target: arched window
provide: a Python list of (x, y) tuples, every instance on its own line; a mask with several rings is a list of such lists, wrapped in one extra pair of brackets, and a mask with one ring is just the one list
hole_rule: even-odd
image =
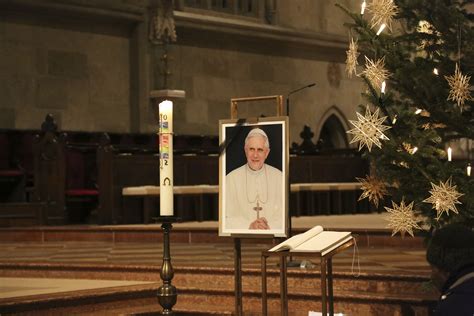
[(342, 116), (336, 108), (332, 107), (326, 114), (327, 115), (323, 116), (324, 122), (319, 133), (318, 146), (321, 149), (342, 149), (349, 148), (349, 146), (346, 132), (345, 121)]

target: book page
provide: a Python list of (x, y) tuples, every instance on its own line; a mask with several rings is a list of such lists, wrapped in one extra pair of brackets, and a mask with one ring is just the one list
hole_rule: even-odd
[(324, 231), (316, 236), (304, 242), (298, 246), (291, 250), (295, 252), (301, 251), (299, 252), (321, 252), (323, 255), (343, 243), (352, 238), (351, 232)]
[(303, 233), (294, 236), (275, 246), (268, 251), (277, 251), (290, 249), (294, 249), (306, 241), (312, 238), (322, 232), (323, 230), (322, 226), (316, 226), (311, 229)]

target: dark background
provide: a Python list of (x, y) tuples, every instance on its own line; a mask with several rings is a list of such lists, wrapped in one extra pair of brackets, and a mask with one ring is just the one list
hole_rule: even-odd
[(259, 125), (226, 127), (224, 138), (232, 140), (226, 149), (226, 174), (243, 165), (247, 162), (244, 149), (245, 138), (251, 129), (258, 127), (266, 133), (268, 137), (270, 145), (270, 152), (265, 162), (266, 163), (282, 171), (282, 156), (283, 158), (282, 149), (283, 142), (282, 135), (282, 123), (277, 124)]

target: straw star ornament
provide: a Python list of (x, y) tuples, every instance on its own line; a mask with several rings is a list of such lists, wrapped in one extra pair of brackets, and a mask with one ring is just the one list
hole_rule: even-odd
[(374, 0), (369, 4), (367, 6), (367, 11), (372, 12), (372, 17), (370, 23), (372, 28), (385, 24), (391, 32), (392, 30), (391, 25), (394, 17), (398, 14), (399, 10), (397, 6), (394, 4), (393, 0)]
[(385, 56), (379, 59), (374, 62), (374, 61), (365, 56), (366, 63), (365, 68), (362, 72), (362, 75), (366, 77), (374, 88), (380, 90), (383, 82), (390, 76), (388, 71), (385, 68)]
[(392, 208), (386, 207), (385, 208), (389, 214), (387, 219), (389, 222), (387, 226), (392, 229), (392, 236), (399, 232), (400, 232), (403, 238), (406, 232), (407, 233), (414, 237), (413, 229), (421, 229), (417, 222), (413, 209), (414, 202), (409, 203), (411, 204), (405, 205), (405, 200), (402, 200), (399, 205), (392, 201)]
[(441, 44), (444, 42), (441, 38), (441, 33), (437, 31), (436, 30), (432, 24), (425, 20), (421, 20), (423, 21), (419, 21), (419, 23), (416, 29), (418, 33), (422, 33), (431, 35), (435, 34), (437, 39), (435, 40), (422, 39), (420, 44), (418, 48), (421, 49), (425, 49), (427, 46), (432, 45), (435, 43), (437, 44)]
[(357, 40), (355, 43), (352, 37), (350, 42), (349, 45), (349, 50), (346, 51), (346, 67), (345, 69), (348, 77), (352, 79), (352, 74), (356, 74), (356, 67), (358, 64), (358, 60), (357, 62), (358, 57), (360, 54), (358, 51), (358, 45)]
[(370, 175), (365, 178), (361, 178), (355, 177), (361, 184), (361, 188), (363, 191), (358, 200), (359, 201), (363, 200), (364, 198), (368, 198), (369, 202), (372, 202), (378, 209), (379, 200), (382, 199), (384, 195), (387, 195), (387, 189), (385, 183), (377, 178), (371, 175)]
[(445, 213), (449, 216), (449, 211), (452, 211), (457, 214), (459, 213), (457, 209), (455, 204), (463, 204), (457, 199), (465, 194), (459, 193), (456, 189), (456, 185), (452, 186), (452, 180), (450, 177), (445, 183), (441, 182), (439, 186), (432, 183), (431, 182), (432, 190), (430, 190), (431, 196), (423, 201), (424, 202), (433, 204), (432, 208), (437, 211), (437, 215), (436, 219), (439, 220), (441, 216)]
[(373, 144), (374, 144), (381, 149), (381, 139), (390, 139), (383, 132), (391, 128), (390, 126), (386, 126), (382, 124), (387, 117), (379, 117), (379, 107), (372, 113), (370, 110), (369, 106), (366, 106), (365, 116), (363, 116), (358, 112), (356, 113), (358, 120), (357, 122), (352, 120), (348, 121), (355, 127), (352, 129), (346, 132), (354, 135), (354, 136), (350, 143), (359, 142), (359, 151), (365, 146), (367, 147), (370, 153)]
[(464, 107), (465, 101), (472, 99), (470, 92), (470, 76), (464, 75), (463, 76), (459, 68), (459, 64), (456, 64), (456, 68), (454, 76), (445, 76), (445, 78), (448, 82), (450, 87), (450, 91), (447, 101), (451, 100), (456, 102), (461, 111), (462, 111)]

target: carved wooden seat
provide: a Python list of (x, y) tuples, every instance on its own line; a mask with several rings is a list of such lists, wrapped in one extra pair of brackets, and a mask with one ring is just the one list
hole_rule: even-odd
[(24, 200), (25, 196), (25, 173), (13, 160), (12, 147), (9, 137), (6, 132), (0, 134), (0, 202), (19, 202)]

